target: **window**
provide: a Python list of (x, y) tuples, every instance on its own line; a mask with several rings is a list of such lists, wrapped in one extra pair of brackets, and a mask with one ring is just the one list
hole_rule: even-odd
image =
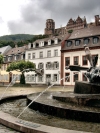
[(21, 54), (21, 60), (23, 60), (23, 54)]
[(43, 67), (43, 63), (39, 63), (38, 66), (39, 69), (42, 69)]
[(82, 77), (83, 81), (87, 81), (87, 78), (83, 72)]
[(31, 59), (31, 53), (28, 53), (28, 59)]
[(35, 57), (35, 53), (32, 53), (32, 59), (36, 58)]
[(54, 69), (58, 69), (59, 67), (59, 62), (54, 62), (53, 67)]
[(36, 48), (39, 47), (39, 43), (37, 43), (35, 44)]
[(95, 58), (96, 58), (98, 54), (95, 55), (92, 55), (92, 57), (93, 65), (97, 65), (98, 64), (98, 60), (97, 59), (97, 64)]
[(75, 57), (74, 58), (74, 65), (78, 65), (79, 63), (79, 57), (77, 56)]
[(26, 80), (28, 83), (29, 79), (29, 75), (26, 76)]
[(97, 38), (99, 37), (94, 37), (93, 40), (93, 44), (97, 44), (99, 39)]
[(54, 74), (53, 79), (54, 82), (58, 81), (57, 80), (57, 74)]
[(48, 40), (48, 45), (51, 45), (51, 40)]
[(31, 48), (33, 48), (33, 43), (31, 43)]
[(35, 82), (35, 75), (32, 75), (31, 79), (32, 77), (32, 82)]
[(47, 62), (46, 65), (46, 69), (51, 69), (52, 67), (52, 63), (51, 62)]
[(13, 58), (13, 56), (9, 56), (8, 59), (8, 61), (11, 61)]
[(51, 51), (49, 51), (51, 50), (47, 51), (47, 57), (51, 57)]
[(84, 39), (84, 44), (88, 44), (89, 43), (89, 39), (87, 38)]
[(55, 40), (55, 44), (58, 44), (58, 39), (56, 38)]
[(58, 56), (58, 50), (54, 50), (54, 56)]
[(65, 66), (69, 66), (70, 64), (70, 57), (65, 57)]
[(80, 40), (76, 40), (75, 42), (75, 46), (81, 45), (80, 44)]
[(74, 83), (77, 79), (78, 81), (78, 74), (76, 73), (74, 73)]
[(20, 54), (16, 55), (16, 60), (19, 60), (20, 59), (20, 55), (18, 55)]
[(39, 57), (42, 58), (43, 58), (43, 52), (40, 52), (40, 53)]
[(20, 79), (21, 75), (18, 75), (17, 80), (20, 81)]
[(7, 61), (7, 57), (5, 57), (3, 59), (5, 63)]
[(70, 73), (65, 73), (65, 82), (70, 82)]
[(72, 45), (72, 42), (71, 41), (67, 41), (67, 47), (68, 47)]
[(50, 74), (46, 74), (46, 82), (49, 83), (51, 82), (51, 75)]
[(87, 57), (85, 56), (83, 56), (83, 58), (82, 62), (83, 60), (82, 64), (84, 65), (88, 65)]
[(43, 82), (43, 77), (39, 75), (38, 76), (38, 82)]

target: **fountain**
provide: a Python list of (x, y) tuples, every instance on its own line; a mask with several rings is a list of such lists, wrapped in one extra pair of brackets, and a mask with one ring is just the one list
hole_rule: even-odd
[[(78, 71), (78, 72), (83, 70), (86, 71), (84, 75), (88, 78), (89, 82), (77, 81), (75, 83), (74, 91), (73, 93), (63, 92), (46, 92), (46, 91), (42, 93), (42, 96), (38, 93), (28, 95), (27, 98), (27, 105), (32, 109), (44, 113), (55, 116), (68, 119), (72, 119), (76, 120), (94, 122), (100, 122), (100, 109), (99, 111), (100, 103), (100, 67), (96, 67), (96, 66), (98, 59), (98, 55), (95, 56), (94, 60), (92, 60), (91, 54), (89, 50), (88, 56), (86, 53), (87, 58), (89, 61), (91, 66), (88, 68), (74, 65), (66, 66), (65, 69), (69, 69), (72, 71)], [(85, 44), (85, 50), (89, 49)], [(52, 94), (52, 99), (49, 99), (49, 98)], [(37, 99), (37, 98), (39, 94), (39, 99)], [(92, 64), (94, 65), (91, 65)], [(34, 100), (35, 99), (37, 100)]]
[[(38, 131), (42, 133), (47, 132), (49, 132), (46, 130), (45, 132), (44, 130), (46, 127), (41, 128), (41, 132), (40, 129), (40, 127), (42, 127), (40, 124), (34, 124), (20, 119), (20, 117), (28, 108), (28, 107), (37, 112), (45, 114), (52, 116), (60, 117), (61, 118), (74, 120), (90, 122), (96, 122), (100, 123), (100, 79), (100, 67), (96, 67), (98, 56), (99, 55), (96, 55), (94, 60), (93, 61), (93, 66), (90, 66), (90, 68), (83, 67), (74, 65), (66, 66), (65, 69), (69, 69), (72, 71), (77, 71), (79, 72), (83, 70), (86, 71), (84, 75), (88, 78), (89, 82), (77, 81), (76, 80), (73, 93), (71, 92), (64, 92), (64, 90), (65, 86), (64, 86), (62, 91), (47, 91), (55, 84), (53, 84), (49, 86), (41, 92), (34, 93), (27, 95), (26, 99), (27, 105), (23, 110), (17, 117), (16, 119), (14, 118), (13, 117), (14, 124), (11, 126), (15, 129), (21, 131), (26, 132)], [(59, 132), (66, 132), (65, 130), (55, 129), (53, 127), (52, 132), (52, 133), (56, 131)], [(7, 123), (6, 120), (2, 120), (0, 117), (0, 122), (5, 125), (7, 125), (4, 123)], [(37, 70), (36, 73), (42, 75), (41, 71)], [(66, 77), (59, 80), (62, 80), (66, 78), (67, 78), (67, 81), (69, 76)], [(10, 123), (12, 123), (9, 116), (6, 117), (9, 118)], [(4, 101), (5, 99), (2, 98), (0, 102)], [(4, 115), (6, 114), (1, 113), (4, 118)], [(11, 99), (11, 97), (10, 98), (6, 98), (7, 100)], [(51, 130), (51, 127), (47, 127), (50, 130)], [(24, 71), (30, 71), (28, 69)], [(11, 127), (9, 123), (9, 127)], [(25, 98), (24, 94), (23, 97)]]

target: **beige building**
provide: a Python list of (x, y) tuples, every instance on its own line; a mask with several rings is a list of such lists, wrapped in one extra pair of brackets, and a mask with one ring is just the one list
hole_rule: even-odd
[(3, 55), (4, 57), (4, 63), (1, 68), (0, 82), (4, 83), (8, 83), (12, 81), (12, 80), (16, 80), (14, 81), (19, 82), (20, 78), (20, 75), (21, 73), (17, 71), (11, 71), (10, 73), (6, 71), (7, 67), (12, 62), (16, 62), (21, 60), (25, 60), (25, 52), (27, 48), (27, 46), (19, 47), (18, 48), (16, 44), (15, 48), (13, 48), (9, 50)]
[(61, 52), (61, 78), (68, 76), (69, 76), (69, 78), (65, 78), (62, 82), (61, 80), (61, 85), (74, 85), (76, 80), (85, 81), (89, 80), (84, 76), (84, 72), (86, 71), (82, 71), (76, 74), (75, 75), (76, 71), (70, 71), (69, 69), (67, 70), (66, 71), (65, 66), (74, 65), (79, 65), (85, 67), (90, 67), (90, 63), (89, 62), (86, 58), (86, 55), (84, 49), (84, 44), (86, 44), (89, 48), (92, 55), (92, 60), (98, 53), (98, 61), (97, 66), (99, 66), (100, 64), (100, 25), (93, 24), (93, 25), (86, 27), (88, 28), (74, 30), (71, 35), (70, 35), (68, 39), (66, 39), (64, 44), (62, 45)]

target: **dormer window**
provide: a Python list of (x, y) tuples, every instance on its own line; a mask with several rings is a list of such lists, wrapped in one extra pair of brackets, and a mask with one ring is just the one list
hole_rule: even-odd
[(87, 38), (84, 39), (84, 44), (88, 44), (89, 43), (89, 39)]
[(80, 40), (75, 40), (75, 46), (81, 45), (80, 44)]
[(51, 40), (48, 40), (48, 45), (51, 45)]
[(54, 43), (57, 44), (58, 44), (58, 38), (56, 38)]
[(99, 39), (98, 37), (94, 37), (93, 40), (93, 44), (97, 44)]
[(40, 44), (36, 43), (36, 47), (39, 47), (39, 45)]
[(42, 46), (44, 46), (44, 42), (42, 40)]
[(35, 48), (35, 43), (33, 43), (33, 48)]
[(31, 48), (33, 48), (33, 43), (31, 43)]
[(67, 41), (67, 47), (70, 47), (72, 45), (72, 41)]
[(48, 42), (45, 41), (44, 44), (44, 46), (48, 45)]

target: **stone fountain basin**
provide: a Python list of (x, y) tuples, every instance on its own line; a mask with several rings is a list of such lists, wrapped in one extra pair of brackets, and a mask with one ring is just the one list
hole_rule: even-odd
[[(46, 92), (44, 93), (35, 101), (29, 106), (30, 108), (36, 111), (38, 111), (42, 113), (46, 113), (46, 114), (54, 116), (59, 117), (66, 119), (72, 119), (81, 121), (96, 122), (100, 122), (100, 109), (95, 107), (96, 108), (92, 107), (80, 106), (76, 104), (76, 105), (72, 103), (77, 103), (77, 98), (79, 95), (71, 93), (65, 92)], [(27, 105), (35, 99), (40, 93), (33, 93), (35, 94), (31, 94), (27, 96)], [(65, 99), (63, 98), (67, 99), (67, 100), (61, 100), (61, 99)], [(68, 103), (68, 99), (70, 102), (71, 101), (70, 103), (69, 101)], [(75, 101), (75, 102), (71, 102), (73, 101)], [(66, 103), (65, 101), (66, 101), (67, 101)], [(85, 98), (85, 95), (84, 96)], [(60, 98), (60, 101), (59, 100)]]

